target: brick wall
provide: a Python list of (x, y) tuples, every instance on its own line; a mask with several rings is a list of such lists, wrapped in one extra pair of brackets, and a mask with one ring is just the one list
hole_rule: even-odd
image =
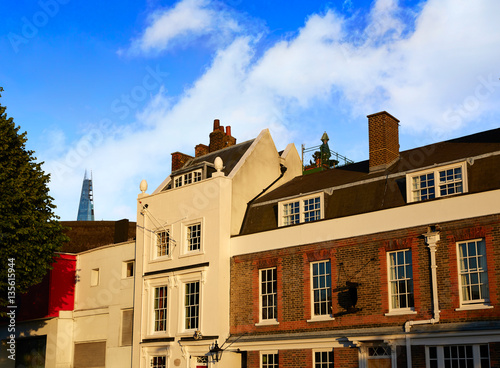
[(182, 168), (187, 161), (193, 158), (192, 156), (187, 155), (180, 152), (175, 152), (171, 154), (172, 156), (172, 172)]
[[(253, 335), (273, 333), (277, 334), (396, 326), (402, 330), (405, 321), (429, 319), (433, 317), (430, 271), (430, 255), (423, 234), (427, 232), (426, 225), (401, 230), (281, 249), (232, 257), (231, 263), (231, 333)], [(436, 255), (439, 299), (441, 314), (441, 323), (500, 320), (500, 311), (499, 307), (469, 311), (456, 311), (460, 306), (458, 283), (457, 241), (484, 238), (486, 242), (490, 299), (493, 305), (497, 305), (499, 296), (498, 285), (500, 274), (500, 214), (483, 217), (438, 224), (441, 239), (438, 243)], [(389, 310), (387, 263), (387, 251), (411, 249), (412, 257), (415, 309), (417, 313), (398, 316), (386, 316)], [(307, 322), (311, 317), (310, 262), (329, 259), (332, 266), (332, 310), (335, 320), (319, 322)], [(259, 320), (259, 269), (276, 266), (278, 282), (278, 325), (268, 326), (254, 326)], [(337, 359), (354, 359), (346, 367), (357, 364), (357, 349), (337, 349)], [(346, 286), (348, 281), (357, 285), (357, 303), (352, 307), (351, 296)], [(420, 365), (419, 360), (425, 357), (424, 351), (414, 346), (413, 359), (418, 363), (414, 367), (425, 366), (425, 361)], [(399, 359), (402, 363), (406, 360), (404, 348)], [(253, 302), (248, 302), (251, 295)]]

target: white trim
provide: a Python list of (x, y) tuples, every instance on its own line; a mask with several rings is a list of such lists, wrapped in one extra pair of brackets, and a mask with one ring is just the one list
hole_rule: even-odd
[(276, 286), (276, 314), (275, 318), (265, 319), (262, 318), (262, 307), (263, 309), (262, 302), (262, 271), (272, 270), (276, 270), (276, 284), (277, 282), (278, 275), (277, 268), (278, 267), (270, 267), (266, 268), (258, 269), (259, 275), (259, 322), (254, 325), (259, 326), (278, 325), (279, 323), (277, 319), (278, 310), (277, 305), (278, 299), (277, 295), (278, 289)]
[(320, 209), (319, 207), (320, 212), (319, 219), (307, 222), (312, 222), (324, 219), (324, 192), (320, 191), (306, 196), (300, 196), (284, 201), (280, 201), (278, 205), (278, 226), (283, 227), (293, 225), (289, 224), (285, 225), (283, 220), (284, 214), (283, 215), (284, 209), (283, 211), (285, 205), (298, 202), (299, 204), (299, 223), (306, 223), (305, 218), (304, 201), (311, 199), (319, 198), (320, 202)]
[[(331, 263), (332, 263), (330, 259), (325, 259), (321, 260), (315, 261), (309, 263), (310, 273), (310, 286), (309, 290), (310, 294), (310, 306), (311, 318), (306, 322), (314, 322), (329, 321), (334, 320), (332, 313), (333, 304), (332, 297), (333, 299), (332, 286), (332, 272)], [(314, 300), (313, 277), (313, 264), (325, 263), (323, 262), (329, 262), (330, 266), (330, 272), (329, 276), (330, 280), (330, 284), (329, 288), (330, 292), (330, 299), (329, 303), (330, 313), (328, 314), (322, 314), (314, 315)]]
[[(444, 349), (445, 347), (460, 346), (471, 346), (472, 350), (473, 366), (476, 368), (480, 368), (481, 366), (480, 345), (488, 345), (488, 358), (491, 365), (491, 356), (490, 349), (488, 344), (475, 344), (466, 343), (462, 344), (451, 344), (431, 345), (425, 346), (425, 355), (426, 367), (430, 367), (430, 357), (429, 348), (436, 348), (436, 359), (438, 367), (445, 367), (444, 360), (445, 362)], [(458, 358), (457, 356), (453, 358)]]
[[(145, 312), (142, 317), (146, 319), (146, 337), (153, 338), (164, 336), (169, 336), (171, 327), (171, 321), (172, 291), (170, 277), (163, 277), (149, 280), (145, 280), (146, 298)], [(166, 287), (167, 292), (166, 299), (167, 299), (166, 308), (167, 315), (165, 320), (166, 326), (164, 331), (155, 331), (155, 316), (154, 309), (155, 289), (159, 287)]]
[[(330, 349), (311, 349), (312, 355), (312, 359), (313, 367), (315, 367), (317, 362), (316, 361), (316, 353), (324, 353), (324, 352), (333, 354), (332, 355), (332, 357), (331, 361), (325, 362), (328, 364), (334, 364), (335, 358), (334, 353), (334, 349), (333, 347)], [(322, 363), (326, 363), (324, 362), (319, 362)]]
[[(277, 365), (279, 366), (279, 351), (277, 350), (267, 350), (263, 351), (260, 351), (260, 358), (259, 367), (262, 368), (263, 366), (263, 355), (277, 355), (277, 359), (278, 359)], [(274, 363), (273, 364), (274, 366)]]
[[(181, 223), (181, 232), (182, 236), (181, 241), (181, 248), (179, 258), (181, 258), (196, 255), (204, 254), (205, 226), (204, 222), (204, 218), (198, 218)], [(188, 227), (196, 224), (200, 224), (200, 249), (192, 251), (188, 250), (189, 244), (188, 245), (187, 233)]]
[[(195, 331), (203, 331), (202, 327), (203, 327), (203, 297), (204, 284), (202, 270), (197, 272), (184, 274), (185, 275), (179, 275), (179, 286), (180, 286), (178, 306), (179, 306), (179, 313), (178, 334), (182, 336), (192, 336)], [(185, 306), (186, 284), (195, 282), (199, 282), (198, 320), (198, 326), (195, 328), (185, 329), (186, 316), (185, 310), (186, 304)]]
[[(136, 268), (135, 260), (133, 259), (129, 259), (131, 260), (122, 261), (122, 279), (133, 279), (135, 274)], [(132, 264), (132, 274), (131, 276), (127, 276), (127, 267), (131, 262)]]
[[(151, 238), (151, 242), (149, 262), (158, 262), (172, 259), (173, 247), (174, 242), (173, 239), (173, 226), (168, 225), (161, 228), (158, 228), (153, 231), (153, 235)], [(169, 238), (168, 251), (166, 255), (158, 256), (158, 238), (157, 233), (169, 232)]]
[[(455, 243), (456, 256), (457, 266), (457, 272), (459, 293), (459, 297), (460, 307), (455, 309), (457, 311), (470, 310), (485, 309), (494, 308), (490, 306), (489, 291), (489, 287), (490, 279), (488, 273), (488, 262), (486, 248), (486, 238), (477, 238), (461, 241)], [(485, 270), (482, 272), (486, 273), (488, 283), (487, 287), (488, 293), (488, 299), (484, 299), (467, 301), (464, 300), (462, 292), (462, 279), (461, 275), (460, 254), (459, 245), (464, 243), (468, 243), (471, 242), (483, 242), (484, 246), (485, 254), (484, 254), (486, 266)]]
[[(420, 202), (422, 200), (414, 199), (413, 194), (413, 178), (422, 175), (433, 173), (434, 175), (434, 197), (433, 199), (468, 193), (467, 166), (467, 161), (461, 161), (461, 162), (445, 165), (433, 167), (432, 169), (423, 170), (411, 172), (406, 174), (406, 182), (407, 202), (410, 203), (416, 202)], [(441, 196), (440, 185), (442, 185), (440, 179), (439, 172), (455, 168), (461, 168), (462, 186), (462, 192)]]
[(93, 287), (99, 286), (100, 282), (100, 267), (91, 269), (90, 276), (90, 286)]
[[(387, 316), (407, 314), (416, 314), (415, 310), (414, 289), (413, 266), (413, 253), (411, 248), (407, 248), (403, 249), (399, 249), (391, 251), (386, 251), (387, 280), (388, 286), (389, 311), (389, 312), (385, 314)], [(409, 307), (399, 308), (393, 308), (392, 304), (391, 271), (391, 264), (390, 255), (394, 253), (402, 252), (406, 252), (409, 251), (411, 255), (411, 272), (412, 276), (411, 280), (412, 284), (412, 290), (413, 306)], [(399, 278), (395, 280), (400, 280)]]
[[(180, 174), (173, 177), (173, 184), (172, 189), (176, 188), (180, 188), (189, 185), (194, 184), (203, 180), (204, 179), (203, 174), (203, 169), (199, 168), (200, 169), (197, 169)], [(199, 180), (195, 180), (195, 173), (199, 173), (200, 174), (200, 178)], [(186, 183), (188, 174), (189, 175), (191, 175), (191, 181), (190, 183)], [(177, 184), (179, 180), (182, 184), (178, 185)]]

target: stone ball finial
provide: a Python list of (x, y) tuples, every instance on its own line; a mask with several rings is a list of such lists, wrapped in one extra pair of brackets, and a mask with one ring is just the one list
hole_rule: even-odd
[(146, 192), (148, 188), (148, 184), (146, 180), (144, 179), (143, 179), (140, 184), (140, 189), (142, 193), (145, 193)]
[(221, 158), (219, 157), (217, 157), (214, 162), (215, 167), (217, 171), (217, 172), (221, 172), (221, 171), (223, 168), (223, 162)]

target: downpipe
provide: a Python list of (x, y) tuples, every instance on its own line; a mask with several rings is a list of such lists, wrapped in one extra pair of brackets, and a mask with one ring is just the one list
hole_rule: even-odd
[(439, 231), (436, 231), (434, 226), (428, 228), (428, 232), (422, 235), (424, 236), (430, 252), (431, 281), (431, 285), (433, 300), (433, 318), (426, 320), (419, 320), (415, 321), (411, 320), (405, 322), (404, 326), (407, 358), (407, 368), (412, 368), (411, 339), (409, 334), (412, 326), (426, 324), (434, 324), (439, 323), (440, 315), (438, 295), (437, 274), (436, 253), (437, 247), (437, 243), (440, 239)]

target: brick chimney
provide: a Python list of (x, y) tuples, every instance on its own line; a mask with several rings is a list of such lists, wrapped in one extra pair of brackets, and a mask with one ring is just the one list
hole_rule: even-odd
[(369, 166), (370, 172), (384, 171), (387, 168), (399, 158), (399, 139), (398, 130), (400, 121), (385, 111), (369, 115), (368, 115), (369, 133)]
[(193, 159), (193, 157), (182, 153), (180, 152), (175, 152), (173, 153), (172, 154), (172, 172), (177, 170), (183, 167), (186, 162), (191, 159)]
[(213, 131), (210, 135), (209, 152), (213, 152), (236, 144), (236, 138), (231, 136), (231, 126), (226, 127), (226, 132), (223, 126), (220, 125), (219, 119), (214, 119), (214, 126)]
[(209, 153), (209, 146), (202, 144), (197, 144), (199, 145), (195, 146), (195, 157), (197, 157), (205, 155)]

